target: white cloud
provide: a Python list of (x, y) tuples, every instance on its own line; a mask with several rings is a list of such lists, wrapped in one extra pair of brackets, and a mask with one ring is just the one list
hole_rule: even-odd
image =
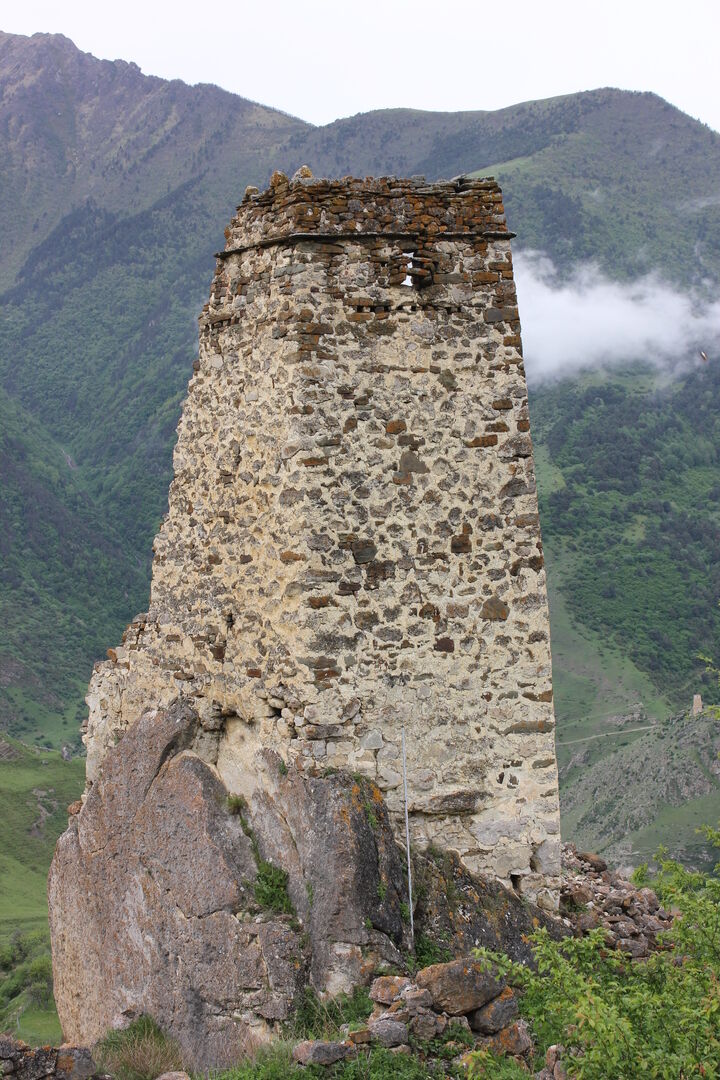
[(694, 294), (678, 289), (652, 274), (624, 283), (612, 281), (593, 264), (577, 265), (569, 278), (561, 279), (551, 260), (540, 252), (520, 252), (514, 259), (525, 355), (529, 376), (535, 378), (565, 373), (582, 368), (641, 360), (663, 366), (683, 365), (700, 361), (699, 350), (704, 349), (711, 361), (720, 362), (720, 300), (707, 301)]

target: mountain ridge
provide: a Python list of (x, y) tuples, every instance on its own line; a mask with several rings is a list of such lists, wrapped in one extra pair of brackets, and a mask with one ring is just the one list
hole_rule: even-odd
[[(651, 93), (633, 93), (606, 88), (508, 107), (451, 114), (408, 109), (379, 110), (316, 127), (208, 84), (195, 87), (146, 75), (126, 61), (102, 61), (78, 51), (68, 39), (0, 36), (0, 236), (4, 255), (0, 269), (0, 384), (15, 407), (35, 420), (50, 446), (59, 446), (75, 463), (72, 480), (84, 493), (100, 550), (118, 550), (128, 597), (99, 586), (107, 598), (92, 647), (86, 637), (84, 666), (72, 688), (64, 680), (63, 716), (80, 708), (76, 687), (85, 683), (91, 666), (146, 601), (151, 542), (165, 508), (174, 431), (196, 347), (195, 318), (203, 302), (223, 229), (248, 182), (262, 186), (275, 167), (291, 172), (305, 160), (317, 173), (390, 171), (494, 172), (502, 182), (516, 249), (535, 247), (550, 253), (560, 270), (590, 258), (619, 280), (660, 266), (683, 287), (720, 278), (720, 137)], [(26, 734), (59, 736), (38, 698), (24, 686), (0, 690), (5, 716)], [(51, 624), (60, 603), (79, 610), (86, 593), (87, 570), (76, 561), (56, 593), (39, 604)], [(24, 579), (58, 581), (57, 550), (51, 545), (27, 553)], [(6, 665), (32, 658), (31, 637), (17, 625), (2, 651)], [(41, 661), (41, 680), (55, 685), (77, 650), (60, 641), (58, 656)], [(51, 57), (60, 52), (67, 86), (59, 119)], [(47, 525), (62, 534), (61, 510), (47, 494)], [(612, 614), (607, 606), (586, 615), (598, 634)], [(561, 392), (544, 398), (543, 413), (566, 408)], [(571, 602), (580, 577), (565, 574), (561, 584)], [(543, 523), (560, 554), (563, 538), (548, 518)], [(21, 614), (26, 605), (11, 587), (7, 602)], [(9, 521), (11, 510), (0, 491), (0, 514)], [(36, 130), (42, 152), (29, 149)], [(693, 212), (680, 216), (678, 199)], [(586, 468), (574, 460), (562, 469)], [(569, 603), (576, 619), (582, 604)], [(88, 565), (98, 561), (88, 546)], [(95, 153), (86, 150), (97, 134)]]

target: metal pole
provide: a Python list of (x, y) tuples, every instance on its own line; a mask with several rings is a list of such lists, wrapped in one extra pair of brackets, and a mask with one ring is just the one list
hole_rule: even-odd
[(414, 952), (414, 926), (413, 903), (412, 878), (410, 844), (408, 809), (407, 774), (405, 737), (405, 728), (403, 723), (401, 735), (402, 735), (402, 758), (403, 770), (404, 804), (406, 839), (407, 867), (408, 877), (408, 890), (411, 936), (411, 946)]

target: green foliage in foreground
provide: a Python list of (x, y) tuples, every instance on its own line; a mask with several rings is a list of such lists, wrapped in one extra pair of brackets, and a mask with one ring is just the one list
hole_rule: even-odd
[(298, 1039), (336, 1038), (342, 1025), (346, 1024), (352, 1027), (363, 1026), (372, 1011), (373, 1004), (365, 987), (356, 987), (352, 995), (342, 994), (322, 1001), (310, 987), (306, 987), (297, 1006), (292, 1027), (293, 1036)]
[(288, 874), (282, 869), (265, 860), (259, 859), (258, 864), (258, 871), (254, 886), (254, 892), (256, 901), (261, 908), (272, 912), (294, 914), (294, 909), (287, 890)]
[[(675, 862), (661, 857), (660, 870), (655, 886), (664, 905), (677, 907), (682, 914), (665, 938), (667, 949), (651, 956), (646, 962), (632, 962), (624, 955), (606, 947), (602, 929), (583, 938), (553, 942), (543, 930), (534, 935), (535, 973), (496, 954), (481, 953), (489, 962), (498, 963), (521, 993), (521, 1013), (528, 1019), (537, 1042), (536, 1065), (540, 1067), (547, 1047), (558, 1042), (566, 1048), (562, 1061), (573, 1080), (637, 1080), (673, 1080), (694, 1076), (720, 1078), (720, 876), (690, 872)], [(504, 1074), (497, 1071), (497, 1063), (487, 1055), (477, 1054), (474, 1075), (486, 1079), (525, 1075), (506, 1062)], [(708, 829), (709, 838), (717, 844), (720, 834)]]
[[(712, 874), (692, 872), (659, 853), (659, 872), (653, 884), (663, 905), (681, 912), (672, 930), (662, 937), (664, 948), (640, 962), (607, 947), (602, 929), (580, 939), (552, 940), (543, 929), (533, 936), (536, 971), (481, 948), (475, 954), (503, 974), (519, 993), (521, 1012), (529, 1023), (536, 1043), (532, 1069), (541, 1069), (548, 1046), (563, 1045), (562, 1062), (572, 1080), (686, 1080), (691, 1077), (720, 1078), (720, 867)], [(460, 1053), (462, 1040), (451, 1031), (451, 1046), (417, 1044), (410, 1055), (396, 1055), (382, 1048), (360, 1049), (355, 1058), (326, 1068), (297, 1066), (291, 1059), (292, 1044), (302, 1038), (341, 1038), (343, 1026), (364, 1022), (372, 1006), (366, 991), (360, 988), (353, 996), (322, 1002), (308, 991), (287, 1034), (288, 1040), (265, 1048), (217, 1076), (213, 1080), (280, 1080), (293, 1076), (332, 1080), (429, 1080), (467, 1075), (450, 1058)], [(169, 1067), (177, 1050), (148, 1019), (122, 1032), (112, 1032), (100, 1046), (100, 1063), (121, 1080), (153, 1080), (152, 1067)], [(469, 1076), (478, 1080), (517, 1080), (528, 1075), (526, 1068), (514, 1060), (478, 1050), (471, 1057)], [(709, 841), (720, 848), (720, 830), (705, 829)], [(638, 885), (647, 881), (647, 868), (640, 868)]]
[[(46, 930), (44, 928), (23, 933), (18, 931), (0, 942), (0, 1031), (11, 1031), (21, 1036), (35, 1033), (31, 1023), (29, 1032), (22, 1022), (26, 1013), (36, 1018), (54, 1013), (52, 971)], [(37, 1033), (55, 1038), (59, 1033), (59, 1027), (50, 1015), (50, 1023), (40, 1024)]]
[(429, 1064), (414, 1056), (394, 1054), (384, 1048), (375, 1048), (369, 1052), (361, 1051), (355, 1059), (328, 1067), (311, 1066), (303, 1067), (294, 1064), (291, 1058), (291, 1044), (281, 1044), (260, 1051), (254, 1060), (242, 1063), (216, 1076), (213, 1080), (285, 1080), (289, 1077), (303, 1077), (314, 1080), (404, 1080), (445, 1080), (449, 1077), (460, 1076), (460, 1072), (447, 1066)]

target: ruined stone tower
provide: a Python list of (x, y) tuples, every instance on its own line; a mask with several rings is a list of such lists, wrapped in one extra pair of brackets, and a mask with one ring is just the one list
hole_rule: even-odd
[(254, 752), (268, 745), (306, 770), (345, 769), (375, 778), (399, 827), (402, 808), (401, 727), (406, 727), (410, 818), (413, 841), (456, 849), (471, 870), (490, 872), (549, 909), (556, 905), (559, 869), (559, 820), (547, 600), (512, 261), (500, 190), (493, 180), (314, 179), (304, 169), (291, 181), (276, 173), (267, 192), (249, 188), (229, 228), (200, 324), (199, 354), (179, 428), (168, 514), (155, 543), (150, 607), (92, 676), (87, 736), (89, 782), (98, 777), (105, 751), (149, 705), (165, 706), (180, 694), (192, 699), (206, 734), (205, 756), (231, 791), (252, 793)]

